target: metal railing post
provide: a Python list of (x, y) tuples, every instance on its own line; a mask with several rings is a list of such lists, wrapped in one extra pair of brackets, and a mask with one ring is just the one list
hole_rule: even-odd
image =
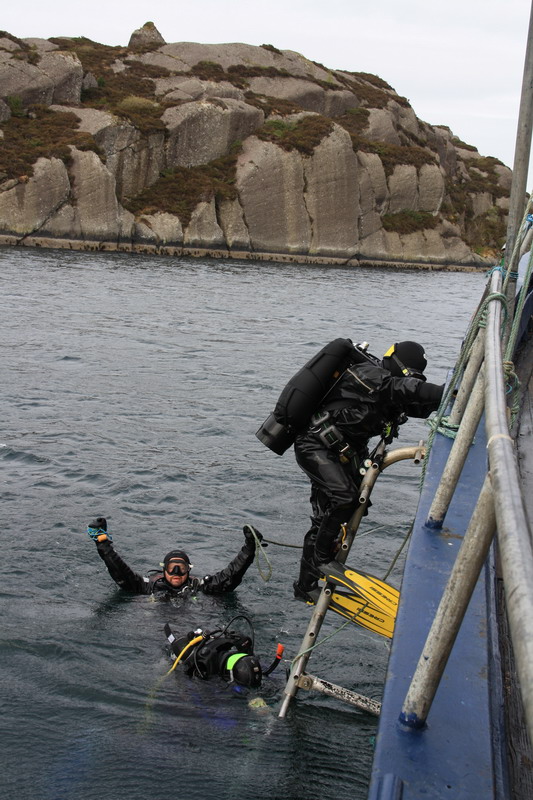
[(450, 452), (431, 506), (426, 523), (426, 527), (438, 529), (442, 527), (444, 519), (453, 496), (483, 412), (484, 402), (484, 375), (483, 366), (481, 366), (461, 422), (459, 430)]
[(466, 407), (473, 388), (484, 357), (484, 328), (478, 328), (469, 359), (466, 367), (450, 414), (448, 418), (448, 423), (451, 427), (460, 425)]
[(506, 396), (500, 349), (500, 335), (502, 311), (500, 301), (494, 300), (489, 305), (485, 367), (487, 376), (486, 399), (486, 424), (488, 440), (487, 446), (495, 500), (499, 550), (501, 558), (506, 603), (513, 647), (530, 740), (533, 742), (533, 550), (532, 535), (524, 507), (520, 486), (520, 477), (515, 454), (515, 446), (508, 429)]
[(489, 550), (495, 532), (495, 516), (494, 503), (490, 480), (487, 475), (467, 531), (458, 554), (407, 693), (399, 720), (410, 728), (423, 728), (428, 714), (462, 621)]

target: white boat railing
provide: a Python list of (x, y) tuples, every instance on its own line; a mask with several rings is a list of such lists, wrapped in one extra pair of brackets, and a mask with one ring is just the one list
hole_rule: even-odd
[(515, 273), (507, 271), (504, 284), (501, 267), (492, 272), (489, 286), (473, 324), (478, 326), (463, 377), (469, 391), (458, 391), (456, 401), (460, 406), (459, 410), (454, 407), (448, 419), (460, 424), (426, 523), (429, 528), (441, 529), (475, 433), (484, 411), (487, 438), (488, 469), (486, 478), (403, 704), (399, 720), (408, 727), (420, 729), (424, 726), (458, 632), (496, 531), (502, 566), (507, 611), (529, 736), (533, 743), (533, 540), (523, 500), (515, 443), (510, 431), (512, 416), (508, 401), (517, 331), (531, 279), (533, 254), (530, 258), (518, 304), (514, 308)]
[[(522, 496), (521, 485), (514, 440), (510, 437), (505, 389), (504, 367), (502, 362), (500, 337), (502, 313), (502, 304), (495, 300), (489, 304), (485, 346), (485, 365), (486, 383), (485, 402), (490, 476), (495, 510), (498, 542), (503, 574), (506, 604), (515, 658), (530, 740), (533, 743), (533, 543)], [(494, 291), (499, 291), (501, 282), (501, 274), (495, 274), (493, 284)]]

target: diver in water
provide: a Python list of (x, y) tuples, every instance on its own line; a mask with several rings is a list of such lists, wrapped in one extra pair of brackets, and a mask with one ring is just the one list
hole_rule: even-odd
[(152, 570), (144, 576), (132, 570), (115, 550), (112, 544), (112, 538), (107, 529), (106, 518), (100, 517), (90, 523), (87, 530), (89, 536), (96, 544), (98, 552), (114, 581), (124, 590), (138, 594), (166, 593), (172, 596), (181, 596), (192, 595), (202, 592), (208, 594), (219, 594), (232, 591), (238, 587), (255, 556), (256, 544), (262, 540), (262, 534), (250, 525), (245, 525), (243, 529), (245, 542), (236, 557), (221, 571), (200, 578), (190, 575), (192, 567), (189, 557), (183, 550), (178, 549), (168, 552), (160, 565), (161, 570)]
[(394, 344), (381, 360), (371, 356), (367, 362), (351, 364), (343, 372), (315, 413), (307, 427), (296, 436), (294, 447), (297, 463), (311, 481), (312, 526), (305, 536), (299, 576), (293, 587), (296, 599), (310, 600), (309, 592), (316, 590), (319, 573), (317, 567), (334, 559), (342, 524), (348, 522), (359, 502), (359, 488), (362, 478), (360, 470), (369, 455), (368, 441), (377, 435), (389, 442), (398, 434), (398, 426), (407, 420), (407, 415), (424, 419), (440, 405), (444, 387), (426, 382), (424, 374), (427, 363), (423, 347), (416, 342), (406, 341)]
[[(263, 670), (259, 660), (253, 651), (254, 645), (253, 638), (232, 631), (228, 627), (239, 617), (235, 617), (225, 628), (210, 632), (199, 629), (190, 632), (184, 637), (176, 638), (167, 622), (164, 629), (169, 643), (170, 654), (174, 663), (170, 671), (174, 670), (179, 662), (183, 665), (189, 677), (197, 677), (203, 680), (219, 677), (226, 681), (248, 688), (256, 688), (260, 686), (263, 678), (271, 673), (281, 661), (284, 647), (278, 643), (275, 659), (267, 669)], [(245, 619), (249, 622), (248, 618), (240, 615)]]

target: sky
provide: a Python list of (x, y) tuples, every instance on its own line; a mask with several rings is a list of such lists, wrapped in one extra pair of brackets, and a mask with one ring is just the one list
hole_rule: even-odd
[[(49, 4), (39, 0), (20, 0), (2, 5), (0, 28), (18, 37), (84, 36), (102, 44), (127, 46), (131, 33), (148, 21), (152, 21), (168, 44), (182, 41), (212, 43), (241, 42), (254, 45), (271, 44), (280, 49), (291, 49), (330, 68), (377, 74), (408, 100), (419, 118), (433, 125), (447, 125), (461, 140), (476, 147), (483, 156), (493, 156), (513, 168), (526, 45), (531, 11), (531, 0), (378, 0), (262, 0), (196, 0), (189, 2), (163, 0), (116, 2), (97, 0), (82, 4), (57, 0)], [(527, 187), (531, 192), (532, 168)]]

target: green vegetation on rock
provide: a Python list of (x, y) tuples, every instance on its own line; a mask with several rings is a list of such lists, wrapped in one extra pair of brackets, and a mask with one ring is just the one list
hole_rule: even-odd
[(263, 140), (274, 142), (287, 151), (296, 150), (305, 155), (312, 155), (315, 148), (326, 137), (333, 131), (333, 121), (320, 115), (308, 115), (295, 122), (282, 120), (268, 120), (260, 131), (256, 135)]
[(396, 213), (383, 215), (381, 219), (384, 229), (389, 232), (395, 232), (399, 234), (410, 234), (419, 231), (430, 229), (434, 229), (439, 223), (439, 218), (428, 212), (406, 210)]
[(272, 114), (282, 116), (288, 115), (302, 111), (301, 107), (291, 101), (280, 98), (276, 98), (247, 91), (245, 94), (245, 99), (248, 104), (261, 109), (267, 118)]
[(81, 150), (93, 150), (99, 154), (99, 149), (91, 135), (77, 130), (79, 120), (73, 112), (55, 112), (43, 106), (34, 106), (30, 109), (29, 116), (13, 116), (1, 125), (4, 135), (0, 149), (0, 172), (9, 178), (30, 177), (33, 173), (33, 169), (38, 158), (59, 158), (68, 165), (71, 157), (70, 144)]
[(347, 88), (354, 93), (361, 103), (370, 108), (386, 108), (389, 102), (393, 100), (398, 104), (409, 108), (409, 102), (406, 98), (396, 94), (394, 91), (387, 83), (377, 76), (359, 72), (337, 72), (335, 76), (344, 83)]
[[(169, 70), (151, 65), (146, 65), (133, 59), (124, 59), (127, 68), (120, 71), (113, 71), (112, 66), (118, 57), (124, 58), (128, 52), (127, 48), (101, 45), (83, 37), (73, 39), (50, 39), (62, 48), (75, 53), (81, 61), (84, 71), (92, 73), (98, 85), (82, 92), (82, 105), (106, 111), (126, 119), (143, 133), (165, 130), (161, 117), (166, 105), (157, 103), (155, 96), (155, 86), (152, 78), (169, 76)], [(129, 98), (143, 98), (152, 102), (139, 103), (123, 102)]]
[(282, 51), (275, 47), (271, 44), (262, 44), (261, 47), (269, 51), (279, 55), (282, 55)]
[(368, 124), (370, 113), (367, 108), (359, 107), (349, 108), (342, 116), (335, 119), (336, 123), (340, 125), (349, 132), (353, 139), (358, 140), (358, 138), (368, 126)]
[(506, 212), (502, 209), (494, 206), (486, 212), (468, 221), (466, 225), (466, 229), (465, 240), (470, 247), (479, 254), (487, 255), (498, 253), (505, 242), (506, 236)]
[(352, 136), (353, 150), (377, 154), (382, 162), (386, 176), (391, 175), (397, 165), (413, 165), (418, 169), (425, 164), (436, 164), (437, 160), (432, 153), (420, 147), (388, 144), (381, 142), (368, 140), (363, 137)]
[(363, 134), (368, 126), (369, 113), (368, 109), (361, 107), (348, 109), (342, 116), (335, 119), (336, 123), (343, 127), (351, 135), (353, 150), (377, 154), (381, 158), (386, 175), (391, 175), (396, 165), (405, 164), (411, 164), (419, 168), (424, 164), (438, 164), (435, 154), (420, 145), (394, 145), (366, 138)]
[(505, 210), (494, 205), (486, 212), (474, 216), (473, 196), (488, 194), (490, 203), (495, 203), (498, 199), (508, 197), (509, 191), (499, 185), (496, 166), (502, 164), (498, 159), (491, 157), (471, 158), (463, 162), (469, 177), (462, 176), (454, 180), (448, 179), (446, 183), (446, 199), (441, 210), (444, 217), (463, 228), (465, 241), (475, 250), (488, 247), (499, 250), (505, 241), (506, 229), (505, 218), (506, 214)]
[(109, 46), (97, 43), (85, 37), (77, 37), (73, 38), (63, 37), (55, 37), (49, 39), (50, 42), (57, 45), (61, 50), (68, 51), (75, 53), (79, 59), (85, 72), (91, 72), (96, 78), (108, 71), (111, 65), (117, 58), (126, 56), (127, 52), (127, 48), (118, 46)]
[(183, 167), (165, 171), (155, 183), (133, 198), (124, 201), (125, 208), (137, 215), (165, 212), (178, 216), (183, 226), (187, 226), (196, 207), (201, 202), (210, 202), (214, 196), (217, 200), (234, 199), (237, 195), (235, 184), (235, 178), (237, 155), (241, 148), (241, 142), (235, 142), (230, 154), (203, 165), (187, 168)]

